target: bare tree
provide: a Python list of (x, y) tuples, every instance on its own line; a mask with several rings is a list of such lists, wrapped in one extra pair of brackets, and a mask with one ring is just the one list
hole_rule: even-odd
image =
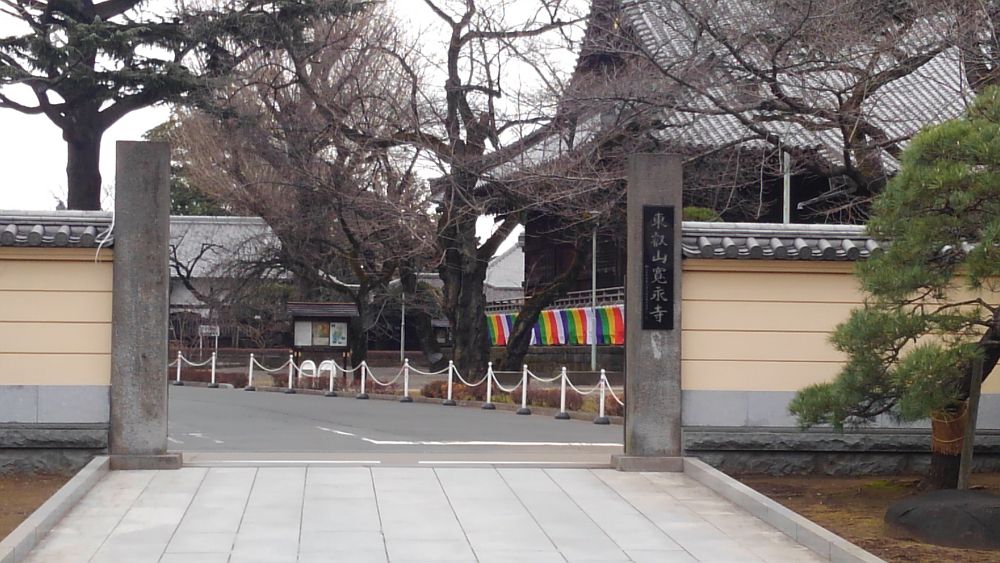
[[(267, 175), (247, 160), (235, 165), (234, 149), (205, 171), (229, 170), (221, 184), (248, 195), (240, 211), (262, 215), (283, 208), (288, 228), (303, 231), (294, 239), (316, 244), (305, 235), (330, 225), (313, 213), (333, 204), (339, 212), (363, 215), (368, 232), (354, 226), (343, 233), (346, 241), (360, 240), (392, 247), (371, 254), (382, 258), (361, 268), (363, 252), (342, 252), (364, 294), (393, 274), (401, 261), (385, 257), (426, 243), (435, 243), (438, 272), (443, 282), (442, 302), (455, 334), (454, 360), (463, 372), (483, 370), (489, 353), (484, 290), (486, 266), (500, 244), (537, 201), (553, 198), (544, 186), (523, 181), (515, 172), (523, 163), (545, 160), (544, 143), (571, 126), (575, 110), (558, 104), (571, 74), (553, 63), (552, 52), (574, 48), (567, 31), (582, 22), (558, 0), (479, 3), (475, 0), (440, 2), (428, 0), (424, 3), (444, 30), (442, 43), (423, 43), (420, 49), (396, 36), (381, 35), (397, 28), (387, 21), (347, 34), (337, 32), (377, 13), (371, 10), (363, 18), (339, 19), (329, 28), (317, 27), (312, 41), (287, 40), (282, 51), (257, 59), (241, 86), (225, 95), (233, 101), (250, 93), (265, 100), (252, 102), (287, 121), (281, 136), (240, 135), (237, 129), (226, 129), (221, 136), (246, 140), (267, 164)], [(400, 201), (413, 193), (415, 163), (438, 174), (430, 183), (436, 232), (428, 238), (415, 227), (422, 221), (416, 200)], [(365, 212), (358, 211), (361, 200), (345, 198), (360, 168), (382, 188), (363, 190)], [(483, 214), (498, 214), (500, 225), (484, 243), (476, 239), (475, 221)], [(295, 275), (318, 282), (329, 277), (300, 264)], [(301, 251), (278, 228), (276, 233), (288, 253)], [(212, 122), (197, 136), (217, 147), (222, 140), (209, 135)], [(530, 74), (545, 92), (522, 84)], [(512, 23), (507, 20), (514, 13), (529, 13), (523, 21)], [(250, 192), (259, 185), (269, 185), (268, 194)], [(354, 291), (349, 284), (332, 284), (342, 291)], [(297, 118), (291, 119), (291, 106), (302, 108)], [(282, 29), (277, 21), (273, 31), (280, 36)], [(198, 186), (209, 186), (211, 181), (199, 179)], [(189, 158), (199, 151), (192, 145)], [(303, 154), (315, 155), (302, 163)]]
[[(862, 222), (867, 202), (896, 171), (901, 148), (922, 126), (959, 116), (972, 96), (971, 87), (996, 79), (995, 37), (989, 25), (996, 3), (959, 0), (796, 0), (636, 0), (619, 2), (625, 13), (622, 25), (607, 32), (631, 40), (621, 51), (642, 57), (660, 78), (649, 103), (665, 110), (653, 125), (660, 149), (686, 153), (693, 175), (686, 184), (687, 202), (740, 216), (777, 198), (752, 192), (765, 190), (785, 173), (817, 183), (804, 206), (834, 221)], [(790, 156), (790, 168), (783, 169), (783, 155)], [(975, 82), (965, 79), (974, 71), (978, 78)], [(975, 54), (978, 65), (968, 64)]]
[[(373, 322), (372, 295), (395, 277), (402, 262), (427, 253), (430, 234), (426, 186), (412, 172), (414, 156), (351, 134), (354, 127), (379, 131), (396, 128), (399, 93), (409, 89), (392, 75), (401, 45), (395, 27), (387, 24), (381, 11), (373, 9), (358, 16), (317, 20), (312, 24), (309, 41), (250, 57), (238, 66), (232, 84), (222, 92), (214, 112), (188, 112), (179, 117), (180, 126), (172, 133), (194, 184), (236, 212), (264, 218), (277, 242), (268, 253), (245, 265), (243, 277), (265, 277), (276, 271), (292, 273), (302, 299), (323, 300), (346, 298), (356, 303), (362, 315), (351, 323), (353, 361), (364, 359), (368, 347), (365, 332)], [(330, 127), (333, 116), (340, 117), (343, 128)]]

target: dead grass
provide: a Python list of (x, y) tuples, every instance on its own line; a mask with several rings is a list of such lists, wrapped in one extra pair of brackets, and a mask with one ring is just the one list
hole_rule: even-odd
[[(778, 477), (737, 476), (745, 484), (890, 563), (1000, 563), (1000, 552), (947, 548), (891, 538), (883, 534), (883, 517), (890, 504), (916, 493), (917, 478), (856, 478), (802, 477), (793, 476)], [(976, 474), (972, 480), (973, 487), (1000, 495), (1000, 474)]]

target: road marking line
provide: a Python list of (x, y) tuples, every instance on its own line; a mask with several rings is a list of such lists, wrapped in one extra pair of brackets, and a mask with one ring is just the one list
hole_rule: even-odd
[(340, 435), (349, 436), (355, 436), (355, 434), (350, 433), (318, 426), (316, 428), (321, 430), (324, 431), (335, 433)]
[(209, 460), (201, 461), (194, 458), (191, 465), (204, 464), (300, 464), (380, 464), (382, 461), (372, 460)]
[(507, 441), (408, 441), (386, 440), (378, 440), (362, 437), (361, 440), (377, 445), (433, 445), (456, 446), (529, 446), (552, 447), (610, 447), (621, 448), (623, 444), (611, 443), (562, 442), (529, 442)]
[(168, 436), (168, 438), (167, 438), (169, 442), (177, 444), (182, 444), (185, 442), (180, 441)]
[(222, 444), (225, 442), (220, 440), (219, 440), (215, 440), (213, 441), (217, 444)]
[(557, 465), (605, 465), (598, 462), (560, 461), (484, 461), (462, 460), (443, 460), (441, 461), (418, 461), (418, 464), (436, 464), (459, 465)]

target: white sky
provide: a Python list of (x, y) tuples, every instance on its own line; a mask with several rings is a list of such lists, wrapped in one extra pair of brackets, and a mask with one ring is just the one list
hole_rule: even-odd
[[(66, 146), (61, 137), (61, 131), (43, 116), (30, 116), (8, 109), (0, 109), (0, 210), (55, 210), (57, 203), (56, 198), (66, 200)], [(111, 191), (114, 184), (115, 164), (114, 160), (115, 142), (119, 140), (141, 140), (144, 133), (168, 119), (170, 112), (167, 106), (159, 106), (133, 112), (123, 118), (104, 134), (101, 149), (101, 166), (102, 180), (106, 191)], [(436, 19), (424, 3), (417, 0), (392, 0), (408, 29), (425, 29)], [(9, 21), (3, 21), (8, 17), (0, 13), (0, 37), (14, 32)], [(483, 219), (479, 224), (480, 237), (488, 233), (492, 221)], [(506, 249), (516, 238), (518, 229), (502, 248)], [(438, 34), (425, 32), (425, 36), (432, 37)], [(104, 202), (104, 207), (109, 209), (111, 202)]]

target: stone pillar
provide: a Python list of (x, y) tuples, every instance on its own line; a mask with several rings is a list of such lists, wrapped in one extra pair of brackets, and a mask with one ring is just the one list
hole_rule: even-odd
[[(681, 410), (681, 258), (682, 169), (680, 156), (657, 154), (635, 154), (629, 160), (627, 203), (627, 234), (625, 379), (626, 383), (625, 436), (625, 455), (614, 457), (614, 464), (620, 471), (682, 471)], [(659, 252), (669, 247), (663, 236), (671, 230), (664, 225), (672, 221), (672, 239), (669, 253)], [(672, 206), (672, 219), (658, 216), (664, 206)]]
[(167, 454), (167, 427), (168, 301), (169, 279), (168, 259), (170, 192), (170, 151), (168, 142), (119, 142), (117, 146), (116, 189), (115, 199), (110, 422), (109, 445), (112, 469), (155, 469), (180, 468), (180, 454)]

